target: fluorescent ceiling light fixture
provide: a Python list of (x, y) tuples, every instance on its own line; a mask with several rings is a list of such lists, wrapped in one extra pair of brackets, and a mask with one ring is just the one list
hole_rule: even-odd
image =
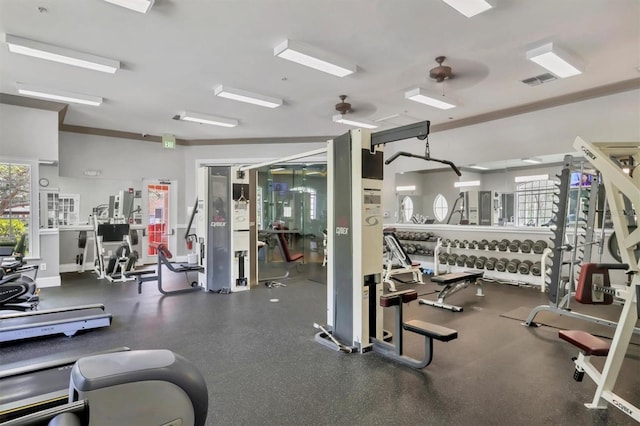
[(470, 165), (469, 167), (474, 169), (481, 170), (489, 170), (489, 168), (483, 166), (477, 165)]
[(420, 88), (416, 88), (410, 90), (405, 93), (405, 98), (434, 107), (445, 110), (450, 109), (455, 107), (455, 105), (445, 100), (449, 100), (443, 96), (437, 96), (429, 95), (424, 89)]
[(218, 85), (214, 90), (215, 95), (221, 97), (238, 101), (249, 103), (260, 106), (271, 108), (275, 108), (280, 106), (284, 103), (282, 99), (274, 98), (263, 95), (229, 87), (227, 86)]
[(184, 112), (179, 115), (180, 120), (194, 122), (202, 124), (206, 124), (219, 126), (226, 127), (236, 127), (238, 124), (238, 120), (220, 117), (208, 115), (192, 112)]
[(319, 171), (309, 171), (311, 172), (307, 172), (306, 175), (317, 175), (322, 173)]
[(154, 0), (104, 0), (113, 4), (133, 10), (142, 13), (147, 13), (150, 9), (154, 3)]
[(454, 182), (454, 187), (458, 188), (463, 187), (471, 187), (480, 186), (481, 184), (480, 180), (475, 180), (471, 181), (466, 181)]
[(55, 89), (43, 88), (20, 83), (16, 83), (17, 89), (19, 94), (52, 100), (75, 103), (94, 106), (100, 106), (104, 98), (95, 96), (76, 93), (57, 90)]
[(495, 7), (495, 1), (489, 0), (442, 0), (447, 4), (468, 18), (469, 18)]
[(10, 52), (52, 61), (113, 74), (120, 68), (120, 62), (115, 60), (97, 56), (60, 47), (7, 34), (4, 37)]
[(280, 171), (282, 171), (286, 169), (283, 167), (278, 167), (276, 168), (270, 169), (271, 172)]
[(630, 168), (628, 167), (623, 167), (622, 169), (623, 173), (628, 174), (626, 175), (630, 174)]
[(583, 73), (578, 67), (579, 60), (550, 42), (527, 51), (526, 55), (527, 59), (531, 60), (549, 71), (560, 78), (565, 78), (577, 75)]
[(356, 64), (350, 62), (336, 55), (298, 41), (287, 39), (274, 48), (274, 56), (289, 60), (339, 77), (343, 77), (351, 74), (356, 71)]
[(333, 122), (358, 127), (370, 129), (374, 129), (380, 126), (373, 123), (362, 121), (358, 121), (344, 118), (344, 115), (338, 114), (333, 116)]
[(396, 189), (397, 192), (404, 191), (412, 191), (416, 190), (416, 186), (414, 185), (408, 185), (406, 186), (397, 186)]
[(540, 181), (544, 181), (549, 180), (549, 175), (547, 174), (542, 174), (540, 175), (516, 176), (514, 179), (515, 182), (520, 183), (525, 182)]
[(523, 158), (522, 161), (525, 162), (533, 164), (541, 164), (542, 162), (543, 161), (539, 158), (532, 157), (530, 158)]

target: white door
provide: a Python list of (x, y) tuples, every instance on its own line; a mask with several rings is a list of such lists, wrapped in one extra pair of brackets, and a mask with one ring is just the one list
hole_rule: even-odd
[(148, 264), (157, 262), (157, 245), (164, 244), (175, 257), (177, 246), (177, 181), (172, 181), (148, 179), (143, 179), (143, 223), (145, 226), (145, 236), (143, 239), (142, 255), (143, 263)]

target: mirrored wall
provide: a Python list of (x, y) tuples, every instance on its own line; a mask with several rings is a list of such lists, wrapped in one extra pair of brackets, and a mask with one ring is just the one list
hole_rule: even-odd
[(285, 235), (289, 250), (298, 253), (304, 253), (304, 263), (321, 263), (323, 259), (323, 232), (327, 226), (327, 191), (326, 164), (296, 164), (274, 165), (258, 170), (257, 207), (257, 218), (260, 240), (268, 242), (267, 260), (281, 260), (281, 254), (275, 242), (273, 233), (274, 225), (278, 225)]

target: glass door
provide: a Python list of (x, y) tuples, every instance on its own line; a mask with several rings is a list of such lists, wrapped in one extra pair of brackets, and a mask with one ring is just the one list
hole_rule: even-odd
[(145, 227), (145, 232), (146, 238), (143, 238), (143, 263), (147, 264), (157, 262), (157, 246), (162, 243), (174, 254), (176, 253), (177, 243), (176, 231), (177, 207), (177, 185), (175, 181), (146, 180), (146, 178), (143, 182), (143, 220)]

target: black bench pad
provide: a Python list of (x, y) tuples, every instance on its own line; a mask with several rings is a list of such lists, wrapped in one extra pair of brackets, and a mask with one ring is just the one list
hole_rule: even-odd
[(467, 272), (458, 272), (435, 276), (430, 277), (431, 281), (441, 285), (445, 285), (459, 282), (464, 281), (468, 281), (475, 280), (484, 276), (484, 272), (480, 271), (469, 271)]
[(446, 342), (456, 339), (458, 335), (457, 331), (449, 328), (434, 324), (418, 320), (411, 320), (402, 324), (404, 329), (427, 337)]
[(412, 289), (407, 290), (403, 290), (395, 292), (384, 294), (380, 297), (380, 306), (384, 307), (397, 306), (402, 300), (402, 303), (409, 303), (409, 302), (417, 299), (417, 291)]
[(138, 271), (128, 271), (123, 274), (127, 277), (132, 276), (141, 276), (157, 272), (154, 270), (140, 270)]
[(607, 356), (610, 348), (609, 343), (585, 331), (579, 330), (559, 330), (559, 337), (577, 347), (587, 356)]

